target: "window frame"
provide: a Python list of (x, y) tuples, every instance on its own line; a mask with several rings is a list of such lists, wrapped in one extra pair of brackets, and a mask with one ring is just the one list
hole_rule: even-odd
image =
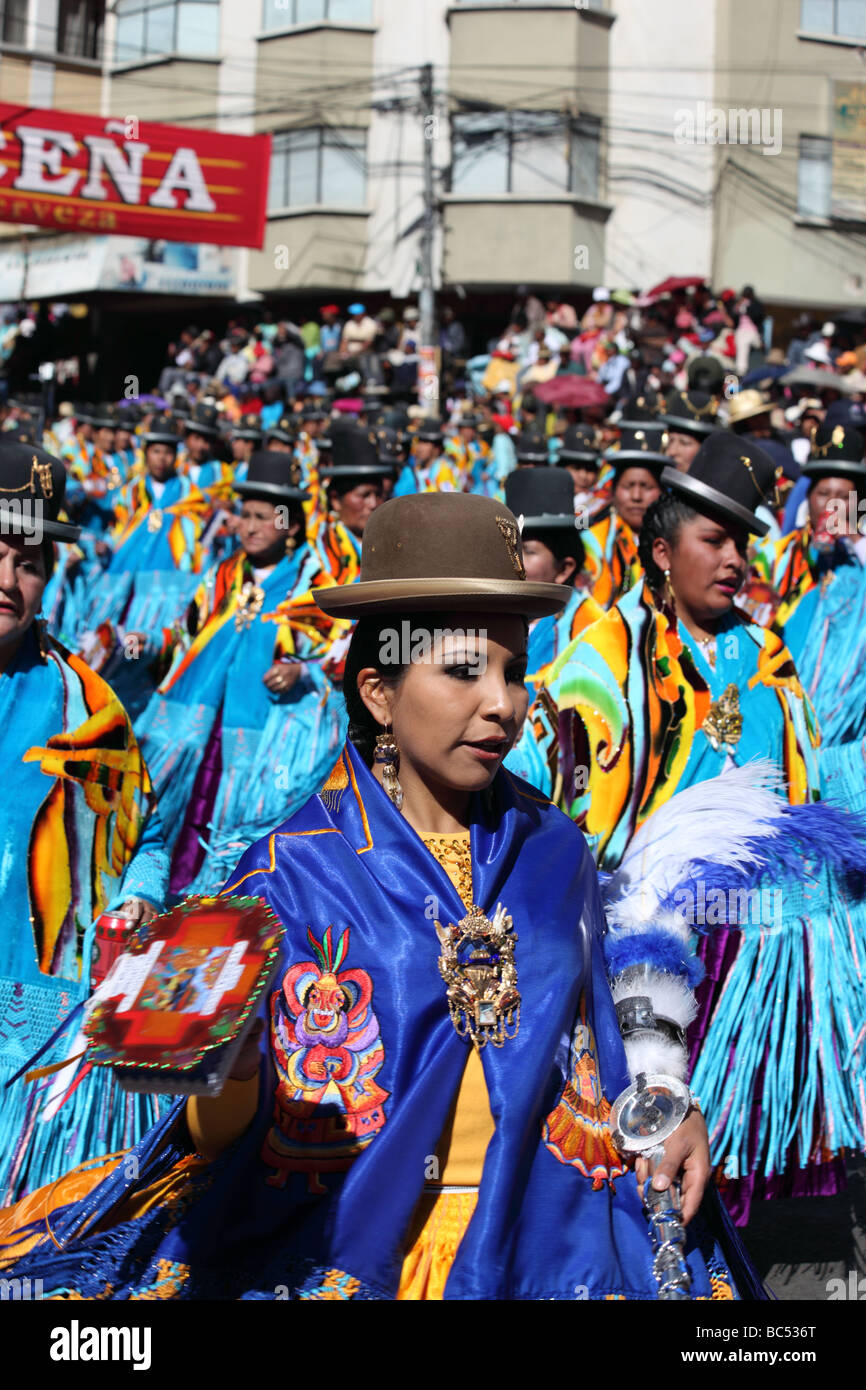
[[(506, 187), (487, 196), (544, 199), (545, 194), (521, 192), (514, 188), (515, 149), (521, 139), (531, 134), (528, 126), (521, 131), (517, 118), (540, 116), (555, 118), (558, 124), (553, 126), (550, 133), (555, 138), (566, 135), (565, 165), (566, 186), (550, 189), (550, 197), (572, 196), (579, 199), (598, 200), (600, 196), (601, 170), (601, 148), (603, 123), (600, 117), (584, 112), (574, 114), (553, 110), (531, 110), (523, 108), (498, 108), (491, 110), (453, 112), (451, 120), (451, 162), (448, 181), (449, 191), (456, 196), (470, 196), (469, 190), (456, 190), (454, 186), (454, 171), (460, 157), (459, 153), (462, 135), (459, 126), (460, 118), (473, 115), (497, 117), (503, 122), (500, 131), (493, 134), (506, 136)], [(595, 147), (595, 189), (591, 194), (576, 188), (576, 154), (579, 141), (593, 135)]]
[[(812, 134), (808, 132), (800, 132), (798, 139), (797, 164), (797, 219), (828, 221), (832, 216), (832, 179), (833, 141), (832, 136)], [(802, 168), (805, 160), (828, 165), (830, 176), (825, 210), (821, 211), (805, 210), (802, 205)], [(822, 146), (822, 156), (819, 162), (817, 155), (807, 155), (805, 147), (808, 141), (815, 147)]]
[[(119, 0), (115, 6), (116, 28), (114, 43), (114, 65), (119, 66), (130, 65), (175, 55), (186, 57), (205, 57), (214, 61), (220, 57), (220, 39), (221, 9), (220, 0)], [(216, 42), (213, 52), (204, 54), (200, 50), (188, 52), (178, 47), (178, 31), (181, 5), (197, 4), (214, 11), (216, 19)], [(148, 30), (147, 16), (155, 11), (170, 9), (172, 17), (171, 43), (168, 48), (151, 49), (147, 48)], [(120, 26), (123, 20), (138, 15), (143, 15), (142, 47), (134, 53), (124, 50), (120, 42)]]
[[(0, 10), (0, 42), (18, 47), (27, 47), (27, 30), (29, 17), (27, 0), (24, 0), (23, 9), (23, 14), (10, 13), (10, 7), (9, 0), (2, 0), (2, 10)], [(15, 36), (16, 27), (20, 33), (20, 38)], [(6, 31), (11, 30), (12, 36)]]
[[(329, 126), (298, 126), (272, 132), (272, 149), (268, 193), (267, 216), (277, 216), (301, 207), (341, 207), (366, 209), (368, 189), (367, 155), (369, 135), (366, 127), (356, 126), (333, 127)], [(363, 194), (357, 203), (344, 203), (323, 199), (323, 157), (325, 148), (330, 145), (336, 148), (353, 149), (361, 158), (363, 165)], [(289, 140), (293, 137), (315, 136), (316, 165), (315, 201), (294, 204), (286, 200), (290, 192), (290, 169), (291, 147), (280, 147), (280, 140)], [(281, 175), (281, 198), (279, 202), (272, 202), (272, 189), (274, 181), (274, 161), (283, 155)], [(356, 146), (348, 146), (345, 136), (356, 137)]]
[(806, 8), (811, 0), (800, 0), (800, 33), (808, 35), (814, 35), (862, 44), (866, 47), (866, 32), (859, 34), (854, 34), (842, 31), (839, 27), (839, 6), (840, 0), (828, 0), (832, 5), (833, 16), (831, 29), (816, 28), (806, 22)]
[[(367, 17), (351, 20), (342, 18), (332, 19), (330, 11), (333, 3), (339, 3), (339, 0), (321, 0), (323, 15), (319, 18), (311, 19), (297, 18), (298, 6), (303, 0), (288, 0), (284, 7), (276, 5), (273, 0), (262, 0), (261, 21), (261, 33), (268, 34), (291, 28), (313, 26), (321, 24), (352, 25), (373, 25), (373, 0), (356, 0), (356, 3), (365, 5), (368, 11)], [(281, 13), (285, 10), (286, 17), (278, 23), (268, 25), (268, 14), (277, 10)]]

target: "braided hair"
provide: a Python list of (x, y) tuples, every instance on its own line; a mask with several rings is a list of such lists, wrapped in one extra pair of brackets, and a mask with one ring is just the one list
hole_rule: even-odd
[(653, 547), (656, 539), (664, 539), (672, 548), (676, 544), (681, 526), (699, 515), (696, 510), (675, 493), (665, 491), (648, 507), (641, 525), (638, 546), (639, 558), (648, 582), (653, 590), (660, 591), (664, 581), (663, 573), (653, 558)]

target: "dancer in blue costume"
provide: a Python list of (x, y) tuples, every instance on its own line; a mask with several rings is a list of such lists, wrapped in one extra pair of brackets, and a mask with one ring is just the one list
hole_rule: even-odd
[(201, 404), (193, 407), (189, 415), (183, 419), (184, 436), (179, 465), (179, 472), (188, 478), (195, 487), (216, 501), (226, 496), (231, 479), (231, 468), (216, 456), (220, 443), (219, 414), (215, 407)]
[(394, 497), (429, 491), (462, 491), (462, 483), (456, 464), (450, 455), (443, 451), (443, 422), (437, 417), (428, 416), (422, 419), (413, 433), (410, 458), (403, 467), (394, 488)]
[(351, 423), (333, 433), (332, 461), (322, 467), (321, 473), (327, 499), (327, 515), (320, 518), (314, 534), (311, 527), (311, 536), (322, 570), (338, 584), (352, 583), (359, 577), (362, 539), (369, 518), (384, 499), (384, 480), (393, 475), (393, 465), (379, 458), (374, 431), (365, 431)]
[(206, 561), (201, 536), (214, 507), (212, 501), (176, 469), (177, 437), (172, 418), (157, 415), (143, 435), (145, 472), (128, 483), (118, 496), (115, 509), (114, 551), (104, 575), (87, 585), (71, 616), (64, 612), (63, 638), (83, 650), (92, 662), (101, 650), (100, 672), (110, 681), (135, 719), (154, 691), (152, 663), (163, 650), (163, 632), (186, 610)]
[[(77, 1034), (76, 1013), (89, 994), (96, 921), (103, 912), (123, 910), (131, 922), (147, 918), (162, 905), (168, 877), (168, 863), (147, 771), (125, 712), (109, 687), (78, 658), (48, 638), (36, 617), (54, 561), (54, 542), (75, 542), (77, 529), (57, 519), (64, 503), (65, 469), (59, 460), (32, 445), (0, 444), (0, 488), (6, 533), (0, 540), (0, 716), (5, 754), (4, 795), (0, 803), (0, 889), (5, 907), (0, 953), (0, 1189), (7, 1199), (57, 1177), (92, 1152), (133, 1144), (159, 1113), (152, 1098), (128, 1095), (78, 1057), (86, 1045)], [(41, 507), (42, 541), (23, 531), (6, 505), (24, 495)], [(34, 1055), (48, 1071), (35, 1085), (22, 1077)]]
[(233, 479), (235, 483), (245, 481), (250, 460), (254, 452), (262, 448), (262, 423), (259, 417), (253, 414), (245, 414), (231, 427), (230, 437), (233, 460)]
[[(506, 501), (521, 525), (523, 557), (528, 579), (540, 582), (563, 584), (568, 597), (562, 612), (533, 620), (529, 630), (527, 683), (536, 699), (545, 686), (554, 662), (582, 631), (603, 616), (603, 611), (587, 590), (575, 587), (575, 581), (582, 570), (584, 554), (578, 517), (574, 513), (572, 480), (566, 470), (543, 465), (535, 467), (520, 467), (505, 480)], [(551, 796), (556, 782), (557, 747), (554, 739), (545, 744), (536, 737), (533, 720), (528, 718), (518, 742), (508, 755), (507, 767)]]
[[(546, 738), (561, 741), (561, 799), (588, 835), (600, 867), (616, 870), (635, 835), (676, 792), (716, 778), (727, 765), (767, 760), (791, 805), (810, 807), (820, 796), (816, 723), (790, 655), (776, 632), (746, 622), (732, 604), (745, 573), (748, 534), (763, 528), (754, 509), (773, 494), (775, 465), (758, 447), (725, 431), (716, 431), (703, 443), (687, 474), (667, 469), (662, 480), (670, 490), (646, 513), (640, 553), (648, 578), (577, 639), (556, 663), (546, 693), (552, 707), (535, 712)], [(832, 1192), (844, 1184), (843, 1150), (866, 1147), (861, 962), (866, 951), (866, 901), (835, 860), (835, 837), (815, 807), (810, 857), (794, 856), (776, 866), (768, 919), (741, 925), (724, 914), (698, 924), (707, 978), (698, 991), (700, 1012), (693, 1029), (694, 1084), (707, 1109), (714, 1161), (725, 1168), (727, 1199), (738, 1220), (746, 1221), (752, 1198)]]
[(252, 455), (246, 481), (234, 485), (242, 501), (239, 551), (206, 576), (177, 635), (173, 665), (136, 725), (161, 805), (170, 847), (174, 850), (172, 891), (210, 891), (220, 886), (237, 857), (273, 823), (303, 804), (326, 776), (345, 735), (339, 704), (317, 664), (328, 651), (332, 623), (305, 598), (313, 584), (328, 582), (304, 536), (302, 503), (308, 496), (299, 486), (299, 466), (284, 452), (260, 451)]
[(859, 812), (866, 811), (866, 571), (864, 555), (865, 542), (859, 531), (862, 501), (866, 493), (865, 437), (850, 425), (821, 425), (815, 432), (811, 454), (802, 471), (808, 482), (808, 518), (805, 525), (779, 541), (768, 541), (757, 551), (741, 605), (760, 622), (773, 622), (794, 657), (804, 687), (815, 707), (822, 737), (819, 758), (824, 795)]
[[(525, 615), (542, 616), (561, 607), (563, 589), (523, 578), (517, 521), (502, 504), (475, 496), (433, 495), (390, 501), (370, 520), (360, 584), (317, 592), (317, 601), (336, 614), (359, 617), (346, 683), (351, 738), (319, 795), (243, 857), (225, 890), (265, 896), (287, 927), (279, 982), (262, 1009), (267, 1045), (248, 1039), (223, 1095), (209, 1102), (178, 1102), (170, 1120), (154, 1129), (135, 1154), (141, 1177), (129, 1180), (130, 1163), (77, 1176), (0, 1215), (0, 1248), (6, 1276), (42, 1278), (44, 1296), (293, 1299), (655, 1299), (652, 1247), (636, 1179), (611, 1143), (610, 1103), (630, 1077), (601, 953), (604, 925), (594, 868), (579, 832), (568, 819), (500, 766), (525, 713)], [(750, 1267), (706, 1184), (709, 1168), (704, 1121), (692, 1108), (669, 1140), (652, 1185), (662, 1191), (681, 1170), (691, 1292), (697, 1298), (761, 1297)], [(382, 664), (382, 629), (406, 616), (428, 638), (427, 652), (407, 664)], [(475, 939), (473, 971), (455, 944), (462, 928)], [(483, 651), (456, 629), (487, 632)], [(481, 949), (479, 931), (492, 933), (498, 950)]]

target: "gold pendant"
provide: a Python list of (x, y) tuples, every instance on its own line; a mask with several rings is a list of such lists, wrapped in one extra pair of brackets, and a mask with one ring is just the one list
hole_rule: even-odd
[(149, 512), (147, 524), (149, 532), (155, 533), (161, 530), (163, 521), (163, 514), (162, 510), (158, 508), (154, 508)]
[(739, 692), (737, 686), (731, 682), (726, 688), (720, 698), (712, 703), (702, 727), (714, 750), (726, 749), (733, 752), (741, 736), (743, 723), (739, 702)]
[(514, 957), (517, 934), (513, 932), (512, 918), (499, 903), (491, 920), (476, 906), (456, 925), (442, 926), (438, 921), (434, 923), (441, 948), (438, 966), (446, 987), (451, 1020), (459, 1036), (468, 1037), (479, 1049), (489, 1043), (500, 1048), (506, 1039), (515, 1037), (519, 1031), (521, 998), (517, 986), (517, 974)]
[(263, 589), (252, 581), (246, 581), (240, 592), (237, 611), (235, 617), (235, 626), (237, 631), (241, 631), (250, 626), (261, 610), (264, 602), (265, 594)]

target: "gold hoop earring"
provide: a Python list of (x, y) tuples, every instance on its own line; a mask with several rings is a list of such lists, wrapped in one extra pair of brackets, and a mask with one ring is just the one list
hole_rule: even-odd
[(392, 731), (389, 725), (385, 732), (377, 736), (375, 746), (374, 761), (382, 767), (382, 779), (384, 790), (397, 809), (401, 808), (403, 800), (403, 792), (397, 776), (397, 769), (399, 762), (399, 751)]

